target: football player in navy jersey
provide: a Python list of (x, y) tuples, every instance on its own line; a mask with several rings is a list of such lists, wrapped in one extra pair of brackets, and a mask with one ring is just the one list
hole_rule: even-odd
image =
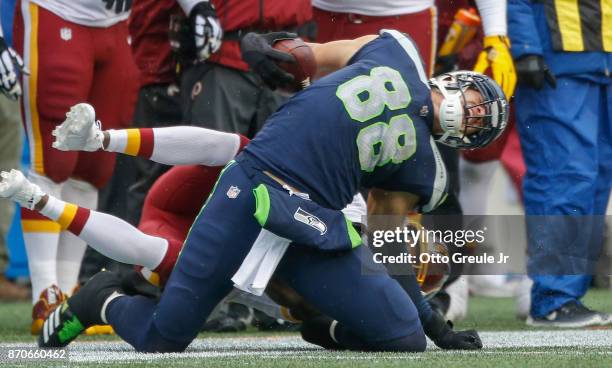
[[(388, 30), (379, 35), (322, 44), (311, 44), (319, 69), (330, 73), (293, 97), (269, 118), (265, 127), (237, 158), (225, 167), (211, 195), (193, 224), (182, 252), (159, 301), (140, 296), (124, 295), (117, 277), (107, 271), (97, 274), (47, 320), (45, 334), (38, 340), (41, 347), (65, 346), (90, 324), (110, 323), (118, 334), (139, 351), (154, 352), (183, 351), (195, 337), (212, 309), (232, 288), (231, 278), (239, 268), (263, 228), (295, 232), (282, 235), (291, 239), (313, 240), (290, 245), (275, 271), (275, 277), (283, 281), (329, 318), (305, 325), (302, 334), (307, 339), (327, 348), (379, 351), (424, 351), (426, 344), (424, 327), (414, 302), (401, 285), (389, 276), (384, 266), (374, 263), (369, 248), (361, 246), (359, 237), (348, 222), (328, 224), (301, 208), (294, 209), (295, 200), (309, 201), (308, 208), (342, 209), (361, 188), (370, 188), (371, 214), (404, 215), (418, 206), (425, 211), (435, 208), (445, 198), (446, 176), (444, 167), (433, 140), (460, 148), (484, 147), (501, 134), (507, 122), (507, 102), (499, 86), (487, 76), (471, 72), (455, 72), (427, 81), (416, 47), (410, 39), (397, 31)], [(243, 53), (260, 56), (257, 62), (271, 62), (268, 41), (275, 38), (250, 34), (243, 39)], [(339, 247), (307, 246), (319, 243), (319, 235), (349, 246), (338, 252)], [(321, 335), (322, 325), (328, 334)]]

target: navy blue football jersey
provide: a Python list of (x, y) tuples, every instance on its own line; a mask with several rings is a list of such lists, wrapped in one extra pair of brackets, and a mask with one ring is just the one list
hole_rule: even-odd
[(380, 36), (362, 47), (351, 59), (347, 66), (321, 79), (294, 96), (270, 117), (264, 127), (245, 149), (239, 160), (249, 160), (260, 169), (270, 171), (300, 190), (309, 194), (313, 200), (329, 208), (343, 209), (361, 187), (410, 192), (419, 195), (424, 211), (432, 209), (441, 201), (446, 190), (446, 171), (431, 135), (433, 112), (430, 90), (420, 57), (412, 40), (400, 32), (385, 29)]

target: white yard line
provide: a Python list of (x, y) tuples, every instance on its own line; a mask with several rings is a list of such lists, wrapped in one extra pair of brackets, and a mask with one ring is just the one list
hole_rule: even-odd
[[(164, 354), (147, 354), (137, 353), (125, 342), (77, 342), (70, 345), (69, 354), (71, 362), (151, 361), (161, 359), (235, 358), (240, 357), (298, 359), (327, 360), (358, 360), (377, 359), (384, 360), (407, 359), (422, 359), (423, 355), (389, 354), (385, 355), (359, 354), (343, 354), (326, 352), (313, 345), (304, 342), (297, 336), (237, 337), (196, 339), (184, 353)], [(612, 356), (612, 330), (561, 330), (559, 331), (520, 331), (498, 332), (482, 332), (481, 337), (485, 346), (482, 351), (462, 352), (449, 352), (437, 351), (441, 354), (494, 354), (515, 355), (579, 355), (585, 352), (575, 349), (586, 348), (605, 348), (597, 354)], [(2, 346), (25, 346), (19, 343), (14, 344), (2, 344)], [(551, 350), (529, 351), (534, 348), (549, 348)], [(429, 350), (438, 350), (431, 342)], [(502, 351), (498, 349), (512, 349)]]

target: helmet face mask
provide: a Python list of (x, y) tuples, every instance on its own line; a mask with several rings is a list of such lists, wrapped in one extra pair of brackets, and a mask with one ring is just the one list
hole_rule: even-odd
[[(443, 97), (440, 107), (439, 121), (441, 129), (445, 132), (440, 136), (436, 137), (436, 141), (446, 145), (458, 148), (476, 148), (485, 147), (501, 135), (507, 124), (509, 109), (504, 93), (495, 81), (485, 75), (469, 71), (455, 71), (430, 79), (429, 83), (431, 87), (439, 91)], [(473, 95), (473, 91), (478, 92), (481, 98), (480, 102), (473, 103), (468, 95)]]

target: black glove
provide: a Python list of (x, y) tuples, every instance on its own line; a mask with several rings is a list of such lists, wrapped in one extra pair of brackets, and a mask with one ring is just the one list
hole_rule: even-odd
[(434, 311), (431, 318), (423, 325), (424, 331), (429, 338), (439, 347), (442, 349), (465, 350), (477, 350), (482, 348), (483, 346), (477, 331), (473, 330), (459, 331), (452, 331), (452, 324), (449, 320), (447, 323), (440, 314)]
[(518, 81), (519, 83), (533, 88), (539, 90), (543, 88), (546, 81), (553, 89), (556, 88), (556, 79), (544, 61), (543, 57), (541, 55), (529, 54), (518, 58), (515, 63), (515, 67), (518, 77)]
[(286, 72), (276, 63), (280, 62), (295, 63), (295, 58), (290, 54), (276, 50), (271, 46), (278, 41), (288, 39), (295, 39), (298, 35), (287, 32), (273, 32), (265, 34), (248, 33), (242, 39), (240, 43), (241, 51), (243, 60), (248, 64), (255, 73), (259, 75), (268, 86), (273, 89), (292, 83), (294, 79), (292, 75)]
[(24, 65), (21, 58), (6, 42), (3, 37), (0, 37), (0, 91), (6, 95), (9, 99), (16, 100), (22, 93), (22, 91), (17, 76), (17, 71), (24, 71)]
[(203, 61), (210, 57), (210, 55), (218, 50), (221, 46), (223, 35), (223, 31), (214, 7), (209, 1), (202, 1), (193, 7), (189, 15), (190, 23), (195, 39), (196, 56), (199, 61)]

